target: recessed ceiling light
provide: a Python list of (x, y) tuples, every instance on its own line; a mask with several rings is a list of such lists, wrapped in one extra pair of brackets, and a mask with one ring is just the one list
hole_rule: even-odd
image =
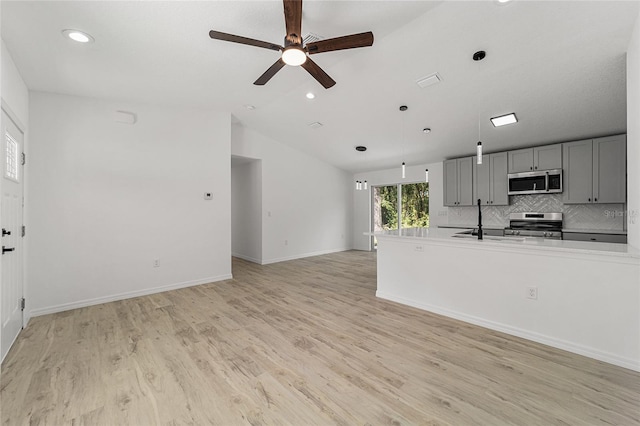
[(315, 98), (315, 94), (311, 92), (307, 92), (309, 93), (306, 93), (306, 98), (309, 99), (313, 99)]
[(81, 43), (89, 43), (94, 41), (94, 38), (90, 35), (84, 32), (78, 30), (70, 29), (66, 29), (62, 31), (63, 35), (72, 40)]
[(367, 150), (367, 147), (365, 146), (357, 146), (355, 147), (356, 151), (361, 152), (363, 152)]
[(475, 52), (472, 57), (473, 60), (475, 61), (479, 61), (483, 60), (486, 56), (486, 52), (482, 50)]
[(510, 2), (512, 0), (497, 0), (497, 3), (501, 4), (505, 4)]
[(496, 127), (502, 126), (515, 123), (518, 121), (516, 116), (515, 113), (511, 113), (497, 117), (493, 117), (492, 116), (491, 121), (495, 128)]
[(425, 129), (424, 127), (423, 131), (422, 129), (423, 133), (427, 134), (431, 132), (431, 128), (426, 127)]
[(253, 105), (249, 104), (245, 104), (244, 107), (248, 110), (254, 110), (257, 108)]

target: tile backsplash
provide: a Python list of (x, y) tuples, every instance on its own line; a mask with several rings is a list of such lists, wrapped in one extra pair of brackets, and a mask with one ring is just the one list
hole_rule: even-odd
[[(623, 230), (625, 225), (624, 213), (625, 209), (625, 204), (585, 204), (575, 205), (562, 203), (562, 194), (537, 194), (533, 195), (510, 196), (510, 206), (482, 206), (483, 224), (487, 226), (507, 227), (509, 223), (509, 214), (520, 212), (563, 212), (564, 228), (578, 229)], [(448, 207), (448, 224), (477, 225), (477, 207)]]

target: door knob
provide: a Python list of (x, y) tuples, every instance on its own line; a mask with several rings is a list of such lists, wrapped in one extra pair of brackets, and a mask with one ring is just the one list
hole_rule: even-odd
[(3, 237), (7, 235), (11, 235), (11, 231), (8, 231), (4, 228), (2, 228), (2, 235)]
[(2, 246), (2, 252), (3, 256), (6, 252), (11, 252), (15, 250), (15, 248), (8, 248), (4, 246)]

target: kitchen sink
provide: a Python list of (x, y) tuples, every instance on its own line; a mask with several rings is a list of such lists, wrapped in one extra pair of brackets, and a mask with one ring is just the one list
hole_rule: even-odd
[[(523, 241), (526, 239), (523, 237), (512, 237), (490, 236), (484, 235), (483, 238), (484, 240), (503, 241), (509, 241), (516, 242)], [(466, 231), (452, 235), (452, 237), (456, 238), (473, 239), (477, 239), (477, 234), (473, 231)]]

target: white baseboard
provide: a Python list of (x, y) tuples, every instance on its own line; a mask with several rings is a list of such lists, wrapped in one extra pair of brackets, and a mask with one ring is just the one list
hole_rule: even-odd
[(76, 309), (126, 299), (153, 294), (188, 287), (231, 279), (232, 279), (231, 273), (219, 276), (206, 278), (178, 283), (157, 287), (147, 289), (128, 292), (88, 299), (46, 307), (34, 309), (29, 312), (29, 316), (33, 317)]
[(505, 324), (466, 314), (433, 305), (421, 303), (390, 294), (377, 291), (375, 296), (377, 297), (413, 307), (480, 326), (540, 343), (553, 347), (602, 361), (608, 363), (636, 371), (640, 371), (640, 360), (624, 357), (597, 349), (569, 341), (556, 338)]
[(261, 264), (264, 265), (293, 260), (304, 258), (334, 253), (346, 251), (350, 250), (350, 248), (339, 248), (337, 249), (332, 249), (314, 252), (305, 253), (284, 257), (272, 259), (263, 260)]
[(253, 258), (249, 256), (247, 256), (237, 253), (232, 253), (232, 256), (235, 257), (248, 261), (253, 263), (262, 264), (262, 261), (258, 259)]

